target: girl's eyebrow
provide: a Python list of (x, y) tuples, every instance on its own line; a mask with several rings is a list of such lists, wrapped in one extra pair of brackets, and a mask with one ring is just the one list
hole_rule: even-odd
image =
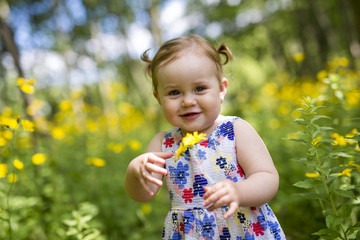
[(166, 85), (163, 89), (163, 91), (165, 91), (169, 89), (173, 89), (177, 87), (177, 85), (175, 84), (170, 84)]

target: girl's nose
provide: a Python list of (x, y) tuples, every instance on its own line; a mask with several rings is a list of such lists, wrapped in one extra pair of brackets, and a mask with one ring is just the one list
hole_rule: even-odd
[(182, 107), (187, 107), (194, 106), (196, 104), (196, 100), (194, 96), (191, 94), (187, 94), (183, 96), (182, 103), (181, 102)]

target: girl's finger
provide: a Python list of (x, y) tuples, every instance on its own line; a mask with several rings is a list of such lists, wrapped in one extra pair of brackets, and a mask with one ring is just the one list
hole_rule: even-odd
[(226, 184), (224, 184), (224, 181), (221, 181), (210, 187), (204, 187), (205, 195), (204, 193), (203, 199), (207, 199), (209, 196), (222, 189), (224, 189), (225, 186), (226, 188)]
[(157, 164), (164, 165), (165, 163), (165, 159), (169, 158), (174, 154), (171, 152), (157, 152), (149, 154), (148, 158), (148, 162), (156, 163)]
[(225, 196), (227, 192), (226, 189), (223, 188), (213, 193), (207, 197), (203, 203), (203, 206), (206, 207), (210, 205), (210, 204), (214, 204), (212, 207), (213, 209), (214, 207), (216, 208), (218, 204), (216, 204), (219, 200)]
[(167, 170), (163, 167), (158, 166), (154, 164), (148, 162), (148, 163), (145, 164), (145, 168), (147, 172), (151, 172), (160, 174), (165, 175), (167, 174)]
[(238, 204), (236, 202), (232, 202), (229, 204), (229, 208), (228, 211), (224, 214), (224, 218), (226, 219), (235, 213), (238, 208)]
[(146, 179), (147, 181), (152, 183), (160, 187), (162, 186), (163, 182), (160, 180), (154, 177), (147, 176)]
[(226, 206), (230, 204), (231, 202), (229, 195), (222, 195), (218, 200), (211, 205), (212, 206), (208, 208), (210, 211), (220, 207)]
[(140, 178), (140, 182), (145, 190), (147, 192), (151, 195), (153, 195), (153, 192), (150, 187), (144, 179), (145, 178)]

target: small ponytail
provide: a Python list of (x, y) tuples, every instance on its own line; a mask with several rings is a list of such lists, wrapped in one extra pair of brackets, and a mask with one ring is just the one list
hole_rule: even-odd
[(145, 69), (146, 73), (151, 77), (151, 70), (152, 60), (149, 58), (148, 53), (150, 50), (151, 49), (147, 49), (141, 56), (141, 60), (147, 63), (147, 65)]
[(226, 64), (233, 59), (232, 53), (228, 47), (223, 43), (219, 46), (219, 47), (217, 51), (219, 54), (225, 56), (225, 61), (221, 64), (224, 65)]

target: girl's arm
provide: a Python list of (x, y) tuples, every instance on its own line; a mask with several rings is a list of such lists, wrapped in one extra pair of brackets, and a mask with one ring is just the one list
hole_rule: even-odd
[(274, 165), (271, 157), (264, 143), (260, 137), (250, 124), (241, 119), (237, 119), (234, 124), (234, 128), (238, 162), (245, 174), (246, 179), (235, 183), (229, 180), (225, 180), (218, 183), (211, 187), (205, 187), (206, 194), (204, 196), (205, 201), (203, 205), (206, 206), (213, 204), (209, 209), (210, 210), (226, 205), (230, 207), (224, 217), (228, 217), (236, 211), (239, 206), (258, 206), (267, 202), (273, 198), (277, 192), (279, 183), (279, 178), (278, 173)]
[(133, 159), (128, 166), (125, 177), (125, 189), (129, 197), (135, 201), (142, 202), (146, 202), (152, 199), (156, 194), (158, 190), (162, 184), (163, 175), (166, 175), (167, 171), (164, 167), (165, 159), (171, 157), (173, 153), (167, 153), (161, 152), (162, 139), (163, 139), (165, 135), (164, 131), (154, 136), (154, 137), (149, 144), (147, 149), (145, 153)]

